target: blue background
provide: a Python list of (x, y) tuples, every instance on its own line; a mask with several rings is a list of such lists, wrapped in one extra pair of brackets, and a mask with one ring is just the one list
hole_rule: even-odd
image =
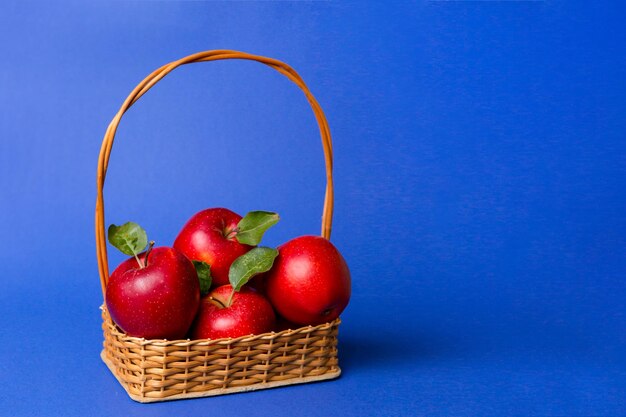
[[(324, 2), (152, 2), (40, 3), (5, 0), (0, 5), (0, 365), (0, 414), (13, 415), (431, 415), (509, 415), (626, 416), (626, 142), (626, 30), (624, 10), (608, 2), (402, 2), (383, 4)], [(299, 71), (327, 112), (335, 144), (336, 206), (333, 241), (349, 262), (353, 277), (353, 298), (343, 317), (340, 335), (340, 380), (222, 397), (148, 405), (133, 403), (101, 362), (100, 297), (93, 231), (96, 159), (105, 128), (130, 90), (148, 73), (165, 63), (196, 51), (227, 48), (284, 59)], [(318, 233), (324, 184), (323, 159), (314, 118), (299, 90), (279, 74), (257, 63), (233, 61), (192, 65), (177, 70), (146, 95), (123, 119), (113, 152), (106, 187), (107, 223), (135, 220), (160, 244), (170, 244), (186, 219), (204, 207), (225, 206), (242, 213), (255, 209), (278, 210), (284, 220), (267, 235), (267, 244), (276, 245), (298, 235)], [(111, 253), (112, 265), (122, 259)]]

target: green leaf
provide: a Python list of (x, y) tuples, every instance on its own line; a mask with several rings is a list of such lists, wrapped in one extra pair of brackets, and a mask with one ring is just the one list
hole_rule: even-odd
[(252, 277), (258, 274), (266, 272), (270, 270), (279, 251), (268, 247), (256, 247), (236, 259), (230, 267), (229, 274), (229, 281), (235, 291), (239, 291)]
[(145, 249), (148, 243), (146, 231), (137, 224), (132, 222), (128, 222), (120, 226), (118, 226), (111, 224), (108, 229), (108, 239), (111, 244), (126, 255), (135, 256)]
[(192, 260), (197, 273), (200, 284), (200, 290), (201, 296), (205, 295), (209, 292), (212, 282), (212, 277), (210, 271), (210, 265), (203, 261)]
[(238, 230), (236, 238), (240, 243), (255, 246), (259, 244), (265, 232), (281, 219), (277, 213), (262, 211), (252, 211), (247, 214), (240, 221), (237, 226)]

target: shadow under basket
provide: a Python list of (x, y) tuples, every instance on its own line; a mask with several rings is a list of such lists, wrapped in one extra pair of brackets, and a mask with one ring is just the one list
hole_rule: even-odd
[(102, 359), (133, 400), (143, 403), (227, 394), (332, 379), (340, 375), (337, 356), (337, 339), (339, 319), (325, 324), (231, 339), (166, 341), (162, 340), (149, 340), (125, 335), (112, 321), (104, 306), (102, 310), (104, 339), (104, 348), (101, 354)]

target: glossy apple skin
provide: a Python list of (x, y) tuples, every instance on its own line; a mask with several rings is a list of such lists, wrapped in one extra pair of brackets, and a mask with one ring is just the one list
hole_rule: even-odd
[(191, 260), (203, 261), (210, 265), (214, 287), (229, 284), (228, 275), (230, 266), (235, 259), (252, 249), (253, 247), (239, 243), (234, 235), (227, 239), (229, 232), (235, 229), (242, 217), (226, 208), (210, 208), (202, 211), (194, 215), (181, 230), (174, 243), (174, 247), (179, 250)]
[(242, 288), (240, 292), (235, 293), (231, 306), (224, 308), (211, 301), (210, 296), (226, 305), (232, 289), (231, 285), (224, 285), (215, 289), (201, 300), (200, 310), (190, 332), (190, 338), (195, 339), (214, 339), (231, 337), (232, 338), (254, 334), (259, 334), (272, 331), (275, 325), (276, 319), (272, 306), (266, 298), (252, 289)]
[[(122, 262), (110, 276), (106, 291), (106, 305), (113, 321), (128, 335), (150, 339), (164, 339), (175, 340), (184, 338), (190, 327), (199, 308), (200, 298), (199, 281), (193, 263), (175, 248), (158, 247), (149, 252), (148, 265), (141, 269), (134, 257)], [(138, 256), (143, 260), (144, 253)]]
[(337, 249), (327, 240), (321, 237), (313, 236), (300, 236), (278, 247), (279, 254), (265, 280), (265, 293), (278, 313), (289, 321), (302, 325), (315, 325), (331, 321), (338, 317), (348, 304), (351, 293), (351, 276), (347, 265), (344, 259)]

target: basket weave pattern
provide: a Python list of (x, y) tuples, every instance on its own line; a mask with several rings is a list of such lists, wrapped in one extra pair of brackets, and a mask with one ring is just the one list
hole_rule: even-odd
[[(337, 336), (340, 320), (315, 326), (307, 326), (297, 329), (229, 339), (203, 340), (147, 340), (126, 335), (114, 324), (104, 305), (102, 311), (104, 339), (102, 359), (133, 400), (141, 402), (149, 402), (225, 394), (336, 378), (340, 373), (337, 357)], [(104, 137), (98, 162), (95, 222), (97, 255), (102, 294), (106, 297), (106, 287), (109, 275), (105, 230), (103, 187), (116, 131), (124, 113), (159, 81), (174, 69), (186, 64), (231, 59), (257, 61), (281, 73), (301, 89), (312, 109), (319, 127), (323, 147), (326, 173), (326, 189), (323, 208), (321, 236), (329, 240), (331, 231), (333, 207), (332, 142), (326, 118), (319, 104), (295, 70), (283, 62), (270, 58), (229, 50), (216, 50), (194, 54), (160, 67), (139, 83), (126, 99), (108, 127)]]
[(104, 342), (103, 359), (133, 399), (143, 402), (190, 397), (216, 395), (232, 392), (286, 385), (299, 381), (334, 378), (340, 374), (337, 358), (337, 338), (339, 319), (331, 323), (233, 339), (170, 341), (148, 340), (127, 336), (111, 321), (107, 311), (103, 308), (103, 320)]

